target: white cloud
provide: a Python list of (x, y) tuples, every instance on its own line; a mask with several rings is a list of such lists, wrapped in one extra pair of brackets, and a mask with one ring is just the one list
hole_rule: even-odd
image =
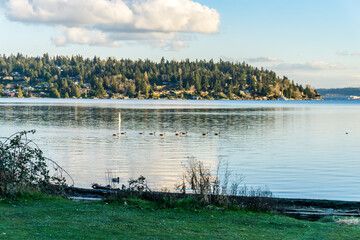
[(168, 50), (176, 51), (182, 48), (188, 47), (189, 45), (189, 44), (184, 42), (180, 40), (175, 40), (177, 41), (172, 41), (170, 47), (170, 49)]
[(196, 2), (188, 0), (147, 0), (143, 1), (135, 1), (132, 7), (134, 14), (135, 14), (134, 25), (136, 29), (140, 29), (152, 31), (177, 32), (192, 32), (205, 33), (207, 34), (217, 32), (219, 23), (219, 15), (215, 9), (211, 9)]
[(86, 44), (92, 46), (96, 45), (112, 47), (118, 47), (120, 46), (119, 42), (110, 40), (107, 35), (101, 32), (97, 31), (90, 31), (86, 29), (82, 28), (71, 28), (61, 27), (63, 31), (63, 35), (54, 39), (53, 40), (56, 46), (66, 46), (66, 45), (75, 43), (76, 44)]
[[(168, 33), (164, 32), (132, 32), (122, 33), (124, 32), (112, 33), (106, 34), (100, 31), (94, 30), (88, 30), (85, 28), (74, 28), (60, 27), (62, 31), (62, 35), (52, 38), (53, 43), (57, 46), (65, 46), (71, 44), (86, 44), (92, 46), (119, 47), (122, 40), (130, 44), (136, 43), (147, 44), (155, 48), (160, 48), (166, 50), (173, 51), (177, 51), (182, 48), (188, 47), (190, 45), (177, 37), (179, 35), (172, 32)], [(182, 38), (186, 40), (189, 38)]]
[(259, 57), (255, 58), (247, 58), (246, 60), (249, 62), (280, 62), (280, 60), (276, 58), (272, 57)]
[(123, 1), (119, 0), (112, 1), (102, 0), (7, 0), (8, 17), (10, 19), (22, 22), (32, 23), (55, 24), (71, 27), (88, 26), (96, 24), (124, 23), (128, 23), (132, 21), (133, 15), (132, 11), (129, 8)]
[(310, 70), (314, 71), (319, 70), (336, 70), (343, 69), (344, 67), (340, 65), (327, 63), (323, 61), (316, 61), (308, 63), (304, 63), (288, 64), (289, 63), (280, 64), (274, 67), (275, 69), (280, 70)]
[[(178, 40), (178, 35), (185, 33), (194, 33), (209, 34), (218, 32), (218, 28), (220, 23), (220, 16), (217, 11), (192, 0), (6, 0), (5, 6), (8, 19), (25, 23), (50, 25), (61, 27), (63, 35), (56, 38), (55, 42), (59, 45), (64, 45), (73, 43), (82, 44), (116, 46), (118, 41), (133, 40), (143, 40), (148, 37), (152, 40), (167, 41), (171, 41), (174, 49), (188, 46), (182, 41)], [(79, 32), (79, 37), (75, 36)], [(81, 35), (85, 40), (80, 37)]]
[(167, 40), (171, 40), (176, 38), (177, 36), (177, 34), (173, 32), (117, 32), (115, 33), (110, 33), (110, 34), (113, 39), (124, 40), (152, 40), (156, 39)]
[(173, 41), (165, 40), (148, 40), (147, 43), (152, 46), (158, 48), (160, 48), (167, 51), (177, 51), (182, 48), (188, 47), (189, 45), (189, 44), (180, 40), (171, 40)]

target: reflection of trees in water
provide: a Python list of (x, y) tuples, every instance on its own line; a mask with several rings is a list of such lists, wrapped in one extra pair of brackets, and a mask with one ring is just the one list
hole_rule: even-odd
[(254, 127), (259, 128), (270, 128), (274, 127), (275, 122), (281, 120), (285, 115), (275, 108), (215, 109), (125, 109), (92, 107), (70, 106), (8, 106), (4, 107), (0, 107), (2, 114), (3, 121), (16, 121), (20, 123), (25, 123), (45, 125), (82, 127), (99, 128), (112, 128), (117, 126), (117, 114), (120, 110), (122, 114), (122, 128), (131, 131), (153, 131), (170, 131), (180, 130), (192, 132), (207, 131), (237, 131), (242, 128)]
[(64, 126), (92, 128), (96, 129), (100, 128), (111, 129), (115, 128), (117, 124), (117, 114), (120, 110), (122, 114), (122, 129), (129, 131), (185, 131), (197, 133), (202, 131), (215, 132), (219, 131), (224, 132), (238, 132), (243, 129), (254, 128), (266, 131), (276, 127), (276, 123), (286, 124), (283, 118), (289, 117), (282, 108), (254, 108), (232, 109), (122, 109), (102, 107), (76, 106), (44, 105), (12, 105), (8, 106), (0, 106), (0, 121), (8, 122), (9, 121), (21, 124), (33, 124), (47, 126)]

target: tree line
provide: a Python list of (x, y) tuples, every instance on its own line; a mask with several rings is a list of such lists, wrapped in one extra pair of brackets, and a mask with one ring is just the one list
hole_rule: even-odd
[[(270, 70), (251, 66), (244, 62), (237, 62), (206, 60), (191, 61), (187, 59), (181, 61), (161, 59), (159, 63), (147, 59), (143, 60), (117, 59), (113, 58), (101, 59), (96, 56), (92, 59), (81, 56), (58, 56), (50, 57), (47, 53), (40, 57), (28, 57), (20, 54), (0, 57), (0, 78), (16, 75), (25, 77), (26, 81), (20, 88), (26, 86), (34, 86), (40, 82), (46, 83), (48, 93), (53, 97), (91, 97), (106, 98), (110, 97), (155, 98), (173, 96), (177, 98), (188, 98), (196, 96), (206, 99), (277, 99), (284, 97), (291, 99), (312, 99), (320, 97), (316, 91), (308, 85), (304, 86), (297, 84), (285, 77), (280, 77)], [(82, 90), (86, 85), (90, 89), (85, 96)]]

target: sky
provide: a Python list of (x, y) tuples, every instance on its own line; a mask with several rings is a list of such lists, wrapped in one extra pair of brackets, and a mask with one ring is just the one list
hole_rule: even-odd
[(353, 0), (211, 0), (0, 0), (0, 54), (7, 55), (21, 53), (28, 56), (41, 56), (48, 52), (50, 56), (59, 55), (73, 56), (79, 54), (90, 58), (97, 56), (105, 59), (109, 57), (135, 59), (148, 59), (159, 62), (162, 57), (169, 60), (197, 59), (245, 62), (251, 65), (275, 71), (280, 76), (286, 76), (297, 83), (308, 84), (316, 88), (360, 87), (360, 1)]

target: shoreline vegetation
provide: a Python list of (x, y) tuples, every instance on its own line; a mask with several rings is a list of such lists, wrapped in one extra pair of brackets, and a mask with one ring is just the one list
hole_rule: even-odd
[(79, 55), (70, 57), (64, 56), (58, 56), (50, 57), (47, 53), (40, 57), (28, 57), (20, 54), (0, 57), (0, 96), (6, 97), (71, 98), (122, 99), (213, 99), (248, 100), (274, 100), (283, 99), (296, 100), (321, 99), (321, 95), (309, 85), (303, 86), (292, 81), (285, 76), (280, 78), (274, 71), (251, 66), (245, 63), (223, 61), (205, 60), (190, 61), (189, 59), (178, 61), (161, 59), (159, 63), (147, 60), (114, 59), (116, 58), (101, 59), (95, 56), (93, 59), (85, 58)]

